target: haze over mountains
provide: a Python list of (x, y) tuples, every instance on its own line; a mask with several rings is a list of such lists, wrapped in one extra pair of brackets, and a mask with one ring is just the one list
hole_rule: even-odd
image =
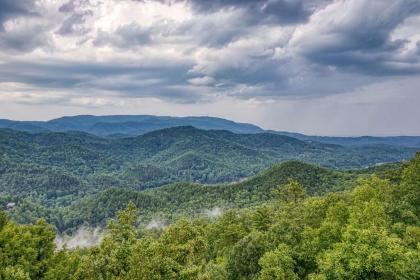
[[(220, 252), (226, 249), (226, 239), (232, 244), (232, 253), (245, 243), (245, 253), (231, 259), (243, 260), (250, 248), (265, 248), (280, 241), (258, 238), (247, 241), (254, 235), (272, 237), (296, 236), (307, 238), (302, 244), (311, 244), (318, 237), (306, 236), (315, 220), (328, 226), (318, 234), (340, 232), (341, 223), (326, 223), (333, 213), (339, 217), (338, 221), (352, 221), (353, 215), (345, 209), (362, 209), (362, 218), (354, 223), (358, 226), (368, 219), (368, 224), (386, 224), (386, 219), (378, 219), (390, 205), (395, 205), (396, 227), (406, 217), (417, 222), (418, 204), (418, 172), (420, 154), (415, 155), (417, 137), (360, 137), (356, 138), (336, 137), (313, 137), (295, 133), (265, 131), (256, 126), (207, 117), (178, 118), (145, 116), (138, 117), (122, 116), (80, 116), (63, 118), (46, 122), (22, 122), (2, 121), (8, 128), (0, 128), (0, 205), (6, 212), (0, 211), (0, 235), (7, 236), (6, 247), (10, 255), (27, 251), (10, 246), (7, 242), (24, 248), (37, 242), (27, 242), (27, 238), (48, 232), (51, 255), (55, 254), (53, 240), (68, 240), (67, 250), (56, 258), (61, 261), (72, 262), (68, 256), (92, 256), (93, 275), (97, 275), (96, 260), (98, 252), (106, 256), (119, 254), (106, 252), (109, 240), (124, 240), (114, 246), (125, 246), (124, 235), (139, 238), (139, 242), (164, 239), (172, 231), (175, 238), (207, 232), (208, 244), (222, 244)], [(125, 279), (148, 279), (151, 274), (147, 271), (144, 276)], [(415, 260), (408, 265), (408, 272), (419, 263)], [(153, 248), (149, 253), (160, 258), (161, 254)], [(190, 278), (176, 277), (162, 279), (200, 279), (194, 276)], [(193, 225), (199, 225), (203, 230), (190, 230)], [(409, 223), (402, 236), (413, 228)], [(222, 278), (223, 279), (258, 279), (254, 277), (243, 278)], [(406, 245), (414, 253), (417, 247)], [(143, 261), (136, 261), (134, 266), (143, 265)], [(146, 250), (135, 247), (142, 255)], [(56, 261), (50, 262), (52, 268), (56, 267)], [(79, 250), (78, 246), (93, 247)], [(153, 267), (159, 268), (161, 264), (157, 262)], [(334, 203), (329, 209), (326, 203)], [(23, 234), (27, 228), (31, 234)], [(189, 243), (182, 240), (181, 246)], [(218, 279), (212, 276), (203, 279)], [(65, 263), (64, 268), (73, 266)], [(180, 255), (186, 255), (183, 248)]]
[(210, 130), (225, 130), (237, 133), (259, 133), (266, 132), (288, 136), (301, 140), (308, 141), (313, 141), (348, 146), (371, 145), (389, 145), (411, 147), (420, 147), (420, 136), (401, 136), (379, 137), (368, 136), (352, 137), (342, 137), (312, 136), (291, 132), (266, 130), (253, 124), (245, 123), (240, 123), (225, 119), (205, 116), (199, 117), (178, 117), (164, 116), (142, 115), (111, 115), (105, 116), (79, 115), (77, 116), (67, 116), (47, 121), (17, 121), (5, 119), (0, 119), (0, 128), (6, 128), (33, 133), (42, 132), (57, 132), (80, 131), (103, 137), (124, 137), (141, 135), (152, 131), (179, 126), (192, 126), (199, 129)]
[[(130, 200), (134, 200), (151, 215), (156, 212), (185, 214), (186, 209), (197, 212), (200, 206), (215, 207), (219, 203), (232, 207), (246, 207), (269, 199), (271, 189), (286, 180), (290, 176), (300, 180), (305, 186), (309, 194), (322, 194), (326, 191), (343, 190), (349, 181), (354, 182), (355, 174), (344, 170), (362, 168), (407, 160), (413, 157), (419, 146), (420, 137), (323, 137), (284, 132), (268, 131), (252, 124), (238, 123), (220, 118), (204, 117), (113, 116), (76, 116), (56, 119), (44, 122), (24, 122), (5, 120), (0, 121), (0, 175), (0, 201), (19, 201), (13, 216), (22, 223), (31, 222), (38, 217), (46, 217), (61, 230), (73, 229), (82, 223), (98, 224), (110, 217)], [(232, 185), (219, 185), (226, 183), (233, 183), (255, 175), (279, 163), (285, 163), (269, 170), (263, 177), (259, 176), (246, 182)], [(182, 202), (183, 206), (173, 208), (173, 204)], [(220, 184), (213, 187), (199, 184)], [(207, 204), (213, 196), (214, 203)], [(335, 169), (326, 171), (320, 167)], [(301, 161), (292, 164), (286, 161)], [(102, 215), (94, 209), (101, 209)]]
[(141, 115), (118, 115), (102, 116), (81, 115), (77, 116), (65, 117), (55, 119), (48, 121), (22, 121), (0, 120), (0, 127), (13, 129), (30, 132), (41, 132), (50, 131), (54, 132), (77, 131), (85, 132), (100, 136), (119, 135), (140, 135), (151, 131), (178, 126), (193, 126), (200, 129), (208, 129), (227, 130), (238, 133), (252, 133), (263, 132), (263, 129), (251, 124), (239, 123), (220, 118), (210, 117), (175, 117), (163, 116)]

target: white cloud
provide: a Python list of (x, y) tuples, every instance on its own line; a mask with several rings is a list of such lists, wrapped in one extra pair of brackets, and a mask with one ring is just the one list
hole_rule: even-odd
[(201, 76), (203, 77), (198, 77), (189, 79), (188, 82), (193, 85), (202, 86), (207, 86), (212, 85), (216, 83), (216, 80), (214, 78), (207, 76)]

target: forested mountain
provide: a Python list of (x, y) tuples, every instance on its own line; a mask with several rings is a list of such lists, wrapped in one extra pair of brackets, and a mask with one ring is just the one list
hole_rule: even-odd
[[(386, 162), (394, 162), (410, 158), (415, 152), (414, 148), (385, 146), (367, 146), (347, 147), (310, 141), (303, 141), (291, 137), (267, 133), (239, 134), (221, 130), (202, 130), (188, 126), (158, 130), (134, 137), (116, 138), (103, 138), (82, 132), (52, 132), (30, 133), (6, 129), (0, 129), (0, 195), (4, 205), (9, 201), (18, 201), (18, 206), (11, 215), (20, 222), (30, 222), (39, 217), (45, 217), (60, 230), (73, 229), (83, 223), (100, 224), (127, 204), (129, 200), (136, 200), (139, 208), (144, 209), (143, 218), (148, 219), (155, 215), (159, 215), (166, 219), (193, 214), (205, 208), (220, 207), (248, 207), (271, 199), (271, 188), (286, 181), (291, 176), (305, 186), (309, 195), (318, 195), (329, 191), (345, 189), (362, 171), (343, 172), (338, 169), (360, 168)], [(233, 184), (228, 184), (254, 175), (271, 166), (291, 159), (337, 169), (331, 170), (296, 162), (281, 164), (252, 179)], [(161, 186), (166, 184), (173, 184), (143, 193), (138, 191)], [(208, 186), (193, 183), (219, 183)]]
[(208, 130), (225, 130), (236, 133), (242, 133), (247, 134), (264, 132), (287, 136), (305, 141), (311, 141), (344, 146), (352, 146), (381, 145), (411, 147), (420, 148), (420, 136), (400, 136), (378, 137), (367, 136), (353, 137), (341, 137), (313, 136), (290, 132), (265, 130), (255, 125), (246, 123), (239, 123), (225, 119), (213, 117), (178, 117), (143, 115), (113, 115), (105, 116), (80, 115), (63, 117), (47, 121), (16, 121), (4, 119), (0, 119), (0, 128), (6, 128), (33, 133), (46, 132), (61, 132), (78, 131), (104, 137), (119, 138), (141, 135), (153, 131), (180, 126), (192, 126), (199, 129)]
[(22, 121), (0, 120), (0, 128), (6, 128), (29, 132), (43, 132), (47, 131), (54, 132), (80, 131), (100, 136), (134, 136), (161, 129), (179, 126), (193, 126), (200, 129), (213, 130), (226, 130), (238, 133), (256, 133), (264, 131), (257, 126), (245, 123), (238, 123), (225, 119), (213, 117), (175, 117), (163, 116), (141, 115), (114, 115), (106, 116), (78, 115), (58, 118), (48, 121)]
[[(417, 148), (385, 145), (341, 145), (302, 140), (272, 133), (237, 134), (223, 130), (202, 130), (188, 125), (153, 131), (136, 137), (100, 137), (83, 132), (48, 132), (32, 133), (0, 128), (0, 205), (15, 204), (6, 214), (0, 213), (0, 279), (60, 279), (70, 277), (77, 279), (222, 279), (234, 280), (255, 279), (364, 279), (366, 275), (374, 275), (370, 279), (418, 279), (419, 209), (419, 155), (409, 162), (395, 163), (413, 156)], [(87, 249), (55, 250), (54, 239), (56, 233), (77, 234), (79, 227), (105, 227), (103, 243)], [(367, 259), (373, 254), (378, 257), (370, 265), (354, 267), (350, 263)], [(116, 222), (105, 223), (128, 205), (127, 210), (119, 214)], [(348, 248), (355, 246), (359, 253), (355, 255)], [(244, 180), (265, 169), (262, 173)]]
[[(273, 198), (272, 191), (280, 185), (286, 184), (290, 178), (294, 179), (304, 187), (307, 194), (312, 196), (324, 194), (329, 192), (349, 189), (359, 175), (352, 172), (337, 171), (322, 168), (304, 163), (291, 161), (272, 167), (260, 174), (247, 180), (231, 184), (207, 185), (188, 183), (177, 183), (144, 191), (140, 191), (118, 188), (111, 188), (79, 200), (67, 208), (61, 209), (63, 213), (61, 224), (55, 224), (63, 229), (74, 228), (85, 222), (92, 226), (100, 225), (109, 218), (113, 217), (116, 212), (123, 209), (131, 200), (140, 210), (139, 220), (147, 223), (154, 219), (158, 218), (164, 221), (170, 221), (180, 217), (191, 217), (203, 215), (203, 212), (219, 208), (223, 209), (248, 207), (261, 204)], [(54, 223), (54, 218), (49, 220)]]
[[(123, 201), (125, 196), (134, 198), (125, 210), (118, 213), (117, 219), (109, 222), (101, 244), (89, 248), (68, 250), (55, 250), (53, 228), (41, 220), (31, 225), (19, 225), (0, 211), (0, 279), (127, 279), (243, 280), (308, 279), (312, 280), (359, 279), (420, 279), (420, 192), (420, 153), (415, 158), (401, 166), (389, 166), (379, 169), (383, 177), (368, 176), (352, 182), (351, 177), (359, 172), (342, 173), (293, 162), (274, 167), (263, 174), (250, 180), (228, 187), (219, 186), (228, 192), (237, 188), (253, 192), (255, 186), (260, 186), (254, 194), (271, 196), (270, 200), (251, 207), (229, 210), (214, 216), (177, 219), (169, 225), (149, 226), (138, 224), (138, 219), (144, 212), (145, 204), (140, 204), (135, 191), (119, 194), (119, 190), (111, 190), (112, 195), (94, 207), (107, 207), (108, 199), (115, 198), (115, 202)], [(149, 205), (158, 204), (166, 199), (188, 204), (184, 196), (189, 196), (193, 202), (201, 195), (194, 191), (186, 189), (180, 197), (172, 197), (172, 188), (179, 190), (183, 188), (179, 185), (143, 192), (150, 200)], [(308, 195), (342, 189), (348, 179), (349, 191), (328, 193), (320, 197), (308, 197)], [(208, 190), (201, 193), (211, 201), (212, 186), (201, 186)], [(231, 197), (219, 188), (219, 197)], [(296, 178), (282, 179), (289, 174), (294, 174)], [(281, 184), (271, 188), (264, 187), (278, 182)], [(156, 192), (156, 197), (152, 198), (151, 192)]]
[[(414, 154), (415, 148), (394, 147), (385, 145), (348, 147), (301, 140), (290, 137), (267, 133), (249, 134), (236, 134), (227, 131), (211, 130), (202, 130), (189, 127), (177, 127), (155, 131), (140, 136), (117, 139), (102, 138), (80, 132), (60, 133), (40, 133), (32, 134), (4, 129), (0, 131), (0, 150), (2, 154), (3, 166), (26, 164), (41, 166), (45, 168), (63, 168), (72, 173), (85, 176), (100, 172), (104, 175), (116, 175), (111, 173), (118, 170), (119, 176), (135, 174), (143, 176), (153, 170), (169, 181), (172, 175), (178, 180), (209, 182), (231, 181), (254, 174), (278, 162), (293, 159), (335, 168), (357, 168), (380, 163), (398, 161), (409, 158)], [(147, 178), (138, 178), (138, 184), (148, 182)], [(143, 173), (143, 169), (149, 170)]]
[(201, 130), (191, 127), (176, 127), (152, 132), (140, 136), (117, 139), (103, 138), (80, 132), (56, 133), (37, 133), (33, 134), (5, 129), (0, 130), (0, 191), (13, 194), (43, 196), (48, 200), (54, 200), (63, 196), (80, 196), (110, 187), (128, 187), (138, 190), (181, 181), (208, 183), (230, 182), (251, 176), (277, 163), (289, 160), (296, 160), (339, 169), (364, 167), (381, 163), (399, 161), (410, 158), (415, 152), (415, 148), (393, 147), (384, 145), (378, 146), (343, 147), (338, 145), (324, 144), (316, 142), (307, 142), (284, 136), (266, 133), (250, 134), (236, 134), (227, 131)]
[[(51, 196), (51, 190), (41, 189), (37, 193), (11, 192), (6, 195), (0, 195), (0, 202), (4, 205), (11, 201), (16, 202), (17, 206), (9, 213), (15, 220), (22, 223), (34, 222), (41, 217), (45, 218), (60, 231), (72, 231), (84, 224), (91, 226), (103, 225), (106, 220), (113, 217), (117, 211), (122, 210), (131, 200), (140, 210), (138, 220), (147, 223), (155, 219), (162, 221), (169, 222), (181, 217), (194, 217), (201, 216), (206, 212), (218, 209), (245, 208), (255, 206), (273, 199), (273, 190), (279, 186), (287, 183), (289, 179), (293, 179), (303, 186), (307, 195), (311, 196), (324, 194), (335, 191), (351, 190), (357, 178), (374, 174), (386, 178), (400, 178), (400, 165), (384, 166), (360, 170), (342, 171), (327, 169), (295, 161), (290, 161), (272, 167), (255, 177), (236, 183), (229, 184), (207, 185), (184, 182), (176, 183), (152, 189), (141, 191), (120, 187), (108, 188), (97, 193), (93, 189), (88, 196), (83, 196), (86, 185), (78, 185), (78, 181), (72, 182), (55, 180), (46, 180), (43, 184), (49, 184), (49, 188), (56, 188), (60, 191), (60, 184), (72, 184), (70, 190), (79, 191), (71, 194), (56, 192), (57, 196)], [(33, 181), (34, 185), (41, 182)]]

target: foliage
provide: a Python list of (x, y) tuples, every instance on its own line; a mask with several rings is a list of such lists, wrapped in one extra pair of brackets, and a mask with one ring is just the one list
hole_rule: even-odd
[[(0, 210), (9, 202), (17, 203), (17, 207), (10, 212), (10, 216), (19, 223), (33, 223), (39, 218), (44, 218), (60, 231), (73, 230), (84, 222), (94, 225), (103, 224), (118, 211), (124, 208), (130, 198), (141, 210), (141, 221), (157, 215), (171, 221), (185, 215), (190, 217), (201, 211), (215, 207), (230, 208), (235, 207), (242, 208), (260, 204), (273, 198), (271, 191), (275, 185), (284, 185), (290, 176), (303, 186), (307, 195), (321, 195), (327, 192), (349, 189), (353, 180), (361, 174), (383, 172), (381, 170), (343, 171), (348, 168), (358, 168), (380, 163), (405, 159), (413, 155), (415, 148), (391, 146), (369, 146), (345, 147), (311, 141), (302, 141), (291, 137), (270, 133), (238, 134), (221, 130), (203, 130), (188, 126), (162, 129), (134, 137), (103, 138), (81, 132), (40, 132), (32, 134), (8, 129), (0, 129)], [(86, 128), (91, 121), (96, 122), (96, 117), (82, 116), (78, 118), (65, 118), (49, 123), (54, 129), (63, 125), (69, 129)], [(249, 180), (245, 180), (274, 165), (271, 169)], [(397, 173), (393, 175), (395, 181), (401, 180), (402, 174)], [(314, 167), (301, 162), (316, 164), (325, 167)], [(200, 119), (206, 123), (212, 120)], [(147, 191), (158, 186), (157, 190)]]
[(349, 188), (356, 179), (355, 175), (344, 172), (330, 170), (298, 162), (293, 161), (277, 165), (250, 179), (238, 183), (230, 184), (208, 185), (185, 183), (179, 183), (140, 192), (139, 191), (116, 188), (106, 190), (80, 200), (63, 210), (62, 228), (72, 228), (83, 222), (87, 222), (92, 225), (100, 224), (107, 219), (113, 217), (115, 212), (122, 210), (130, 200), (140, 209), (140, 220), (145, 223), (155, 218), (171, 221), (186, 216), (191, 217), (204, 216), (206, 210), (218, 208), (243, 208), (260, 204), (273, 199), (272, 191), (279, 185), (286, 184), (290, 178), (302, 186), (309, 195), (322, 194), (336, 190), (343, 190)]
[(359, 179), (351, 191), (327, 193), (323, 196), (302, 198), (300, 183), (291, 180), (282, 187), (293, 199), (274, 199), (257, 206), (227, 211), (222, 216), (212, 219), (178, 219), (166, 228), (154, 230), (136, 226), (136, 217), (143, 209), (135, 209), (135, 203), (129, 203), (127, 209), (118, 213), (117, 219), (108, 223), (108, 233), (100, 245), (85, 249), (67, 250), (55, 250), (53, 228), (41, 220), (32, 225), (19, 225), (7, 218), (4, 214), (0, 214), (0, 279), (186, 279), (264, 280), (279, 279), (420, 279), (420, 228), (418, 194), (419, 189), (420, 155), (403, 165), (401, 180), (397, 182), (372, 176)]

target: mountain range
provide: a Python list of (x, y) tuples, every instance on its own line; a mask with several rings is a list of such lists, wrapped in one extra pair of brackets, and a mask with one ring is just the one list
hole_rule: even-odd
[(104, 116), (80, 115), (78, 116), (63, 117), (47, 121), (15, 121), (4, 119), (0, 121), (0, 128), (7, 128), (29, 132), (58, 132), (79, 131), (101, 136), (127, 136), (140, 135), (151, 131), (178, 126), (193, 126), (200, 129), (207, 129), (228, 130), (237, 133), (254, 133), (261, 132), (264, 130), (252, 124), (238, 123), (226, 119), (211, 117), (175, 117), (163, 116), (141, 115), (116, 115)]
[[(188, 126), (182, 126), (153, 131), (139, 136), (120, 138), (104, 138), (81, 132), (53, 132), (29, 133), (6, 129), (0, 129), (0, 151), (3, 170), (18, 172), (12, 166), (21, 167), (27, 165), (26, 169), (35, 170), (49, 170), (53, 173), (70, 173), (91, 185), (105, 187), (118, 185), (141, 189), (179, 181), (187, 181), (207, 183), (229, 182), (251, 176), (277, 163), (289, 160), (298, 160), (331, 168), (346, 169), (366, 167), (377, 164), (404, 160), (413, 156), (417, 148), (400, 147), (384, 145), (353, 146), (349, 147), (332, 144), (301, 140), (287, 136), (270, 133), (238, 134), (223, 130), (203, 130)], [(13, 176), (14, 180), (22, 180), (26, 176)], [(25, 183), (15, 184), (8, 183), (8, 188), (12, 185), (25, 186)]]
[[(416, 145), (417, 137), (361, 137), (357, 138), (308, 136), (301, 134), (267, 131), (253, 125), (238, 123), (216, 118), (202, 117), (180, 118), (145, 116), (79, 116), (63, 118), (46, 122), (16, 122), (5, 120), (0, 122), (5, 128), (0, 128), (0, 202), (18, 201), (18, 208), (11, 213), (14, 219), (23, 223), (31, 222), (40, 217), (45, 217), (60, 230), (73, 229), (83, 223), (100, 224), (131, 200), (144, 210), (144, 219), (163, 213), (166, 219), (173, 215), (193, 214), (203, 207), (209, 208), (221, 205), (228, 207), (247, 207), (270, 199), (272, 188), (286, 182), (289, 177), (295, 178), (303, 184), (310, 195), (319, 195), (331, 191), (344, 190), (358, 175), (387, 167), (386, 163), (399, 162), (412, 158), (418, 149)], [(136, 130), (128, 130), (126, 124), (131, 122)], [(249, 179), (270, 167), (265, 173)]]
[(373, 145), (387, 145), (411, 147), (420, 147), (420, 136), (399, 136), (377, 137), (370, 136), (348, 137), (314, 136), (291, 132), (267, 130), (252, 124), (235, 122), (227, 119), (206, 116), (196, 117), (177, 117), (145, 115), (111, 115), (105, 116), (80, 115), (76, 116), (67, 116), (47, 121), (17, 121), (5, 119), (0, 119), (0, 128), (6, 128), (33, 133), (46, 132), (62, 132), (77, 131), (89, 133), (97, 136), (118, 138), (141, 135), (152, 131), (179, 126), (191, 126), (205, 130), (225, 130), (237, 133), (242, 133), (247, 134), (264, 132), (283, 135), (306, 141), (311, 141), (348, 146)]
[(374, 165), (405, 160), (410, 158), (416, 153), (416, 148), (383, 145), (353, 146), (343, 146), (310, 141), (304, 141), (287, 136), (270, 133), (238, 134), (224, 130), (203, 130), (188, 126), (162, 129), (137, 136), (121, 138), (105, 138), (82, 132), (52, 132), (32, 133), (0, 128), (0, 193), (11, 194), (20, 197), (31, 197), (40, 198), (46, 205), (64, 204), (84, 196), (113, 187), (141, 190), (178, 182), (192, 182), (210, 184), (238, 181), (256, 174), (278, 163), (295, 160), (335, 169), (350, 169), (363, 168)]

